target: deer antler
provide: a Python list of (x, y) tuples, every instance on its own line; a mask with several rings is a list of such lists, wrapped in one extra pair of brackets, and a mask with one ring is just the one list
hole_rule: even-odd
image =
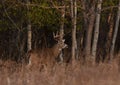
[(53, 31), (53, 35), (54, 39), (59, 39), (60, 37), (59, 33), (58, 32), (57, 30), (56, 35)]

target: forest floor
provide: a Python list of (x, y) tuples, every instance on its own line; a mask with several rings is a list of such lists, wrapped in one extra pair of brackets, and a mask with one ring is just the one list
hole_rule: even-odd
[(102, 63), (95, 65), (81, 65), (80, 63), (76, 63), (75, 65), (68, 64), (66, 67), (66, 64), (58, 64), (53, 67), (55, 68), (47, 68), (41, 71), (40, 72), (39, 68), (30, 68), (30, 69), (24, 66), (15, 65), (14, 63), (8, 65), (2, 66), (2, 64), (1, 63), (0, 70), (0, 85), (120, 85), (120, 78), (119, 67), (118, 63), (114, 62), (112, 63)]

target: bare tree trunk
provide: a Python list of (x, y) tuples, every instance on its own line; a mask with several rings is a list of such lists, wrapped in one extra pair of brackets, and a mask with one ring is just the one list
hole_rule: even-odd
[(32, 40), (31, 42), (32, 37), (31, 24), (29, 23), (27, 27), (28, 33), (28, 34), (27, 47), (28, 51), (31, 50), (32, 46), (31, 48), (32, 44)]
[[(62, 20), (61, 21), (60, 34), (60, 39), (63, 40), (64, 32), (64, 24), (65, 12), (65, 5), (64, 8), (61, 9), (61, 16)], [(59, 56), (62, 63), (63, 61), (63, 52), (61, 50), (60, 56)]]
[(71, 13), (72, 25), (72, 64), (74, 60), (75, 62), (75, 53), (74, 46), (75, 48), (74, 44), (73, 33), (73, 24), (74, 20), (73, 7), (73, 0), (70, 0), (71, 6)]
[(93, 62), (95, 62), (96, 54), (97, 45), (99, 33), (100, 17), (101, 9), (102, 0), (100, 0), (98, 1), (97, 10), (96, 18), (95, 27), (93, 40), (92, 51), (92, 58)]
[[(30, 2), (29, 0), (26, 0), (27, 6), (27, 20), (28, 18), (27, 27), (27, 52), (31, 50), (32, 48), (32, 32), (31, 27), (30, 14), (29, 6)], [(28, 68), (30, 66), (31, 62), (31, 60), (29, 56), (27, 56), (28, 62)]]
[(89, 23), (86, 36), (86, 40), (85, 51), (85, 56), (88, 57), (91, 55), (91, 47), (92, 33), (94, 24), (95, 16), (93, 13), (90, 17)]
[(110, 60), (112, 60), (114, 55), (114, 51), (116, 39), (118, 31), (119, 24), (120, 14), (120, 0), (119, 1), (119, 5), (117, 14), (115, 26), (115, 29), (112, 41), (112, 44), (110, 52)]
[[(88, 24), (88, 14), (85, 12), (87, 11), (83, 11), (84, 24), (83, 27), (84, 27), (83, 36), (83, 52), (84, 50), (83, 54), (85, 55), (86, 51), (85, 53), (86, 41), (87, 32)], [(82, 7), (84, 10), (86, 10), (86, 6), (85, 1), (81, 1)]]
[(75, 58), (78, 59), (78, 51), (77, 45), (77, 41), (76, 37), (77, 39), (76, 35), (77, 25), (77, 0), (74, 0), (74, 33), (73, 34), (75, 39), (74, 43), (75, 41)]
[(72, 26), (72, 64), (74, 64), (76, 56), (77, 45), (76, 36), (76, 25), (77, 11), (76, 0), (72, 1), (74, 0), (71, 0), (71, 12)]
[(84, 25), (85, 29), (84, 27), (85, 31), (85, 34), (84, 38), (85, 36), (84, 41), (85, 44), (83, 45), (85, 45), (84, 50), (84, 54), (86, 59), (90, 57), (91, 53), (91, 48), (92, 34), (94, 25), (95, 17), (95, 2), (97, 1), (89, 0), (91, 1), (81, 0), (81, 4), (84, 11), (83, 10), (84, 21)]
[(27, 4), (27, 11), (28, 23), (27, 27), (28, 33), (27, 45), (27, 49), (28, 51), (31, 50), (32, 46), (32, 40), (31, 42), (32, 38), (32, 34), (31, 25), (29, 12), (29, 6), (28, 6), (30, 3), (30, 1), (28, 0), (26, 0), (28, 5)]
[(111, 12), (109, 14), (107, 22), (108, 22), (109, 30), (107, 35), (107, 39), (105, 47), (106, 47), (106, 51), (107, 55), (105, 61), (107, 61), (107, 63), (110, 58), (110, 51), (112, 39), (113, 34), (114, 20), (114, 15), (112, 13), (113, 8), (112, 10), (111, 8)]

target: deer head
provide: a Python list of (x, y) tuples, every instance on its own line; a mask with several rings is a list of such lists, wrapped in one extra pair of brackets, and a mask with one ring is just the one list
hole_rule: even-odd
[[(53, 35), (54, 38), (57, 42), (58, 50), (60, 51), (65, 48), (67, 48), (67, 44), (65, 44), (65, 39), (62, 38), (62, 35), (58, 34), (58, 32), (55, 34), (54, 32)], [(56, 50), (57, 50), (57, 49), (56, 48)]]

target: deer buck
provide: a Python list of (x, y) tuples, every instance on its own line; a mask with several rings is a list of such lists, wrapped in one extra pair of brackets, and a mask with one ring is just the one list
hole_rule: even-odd
[(60, 36), (57, 31), (56, 35), (54, 32), (53, 35), (54, 38), (57, 42), (53, 47), (49, 48), (47, 48), (39, 50), (32, 50), (28, 52), (29, 60), (29, 64), (27, 65), (32, 66), (39, 66), (44, 65), (50, 67), (48, 66), (53, 66), (54, 65), (56, 61), (55, 60), (57, 56), (58, 58), (58, 56), (62, 50), (63, 49), (67, 47), (67, 44), (65, 44), (65, 40), (60, 38)]

